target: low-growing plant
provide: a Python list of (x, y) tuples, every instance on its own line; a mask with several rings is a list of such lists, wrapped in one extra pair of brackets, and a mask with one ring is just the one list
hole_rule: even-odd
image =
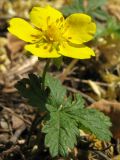
[(89, 109), (84, 106), (84, 101), (80, 94), (75, 94), (74, 97), (68, 96), (66, 88), (62, 86), (60, 80), (54, 78), (46, 73), (50, 63), (51, 58), (56, 58), (57, 63), (61, 57), (64, 56), (80, 59), (86, 59), (96, 55), (93, 50), (85, 45), (84, 43), (92, 39), (96, 30), (96, 25), (91, 19), (91, 17), (85, 14), (81, 13), (76, 13), (71, 15), (65, 19), (62, 14), (62, 13), (53, 8), (49, 6), (43, 7), (34, 7), (30, 13), (31, 24), (20, 18), (14, 18), (10, 20), (8, 30), (13, 34), (23, 40), (29, 43), (25, 45), (25, 49), (30, 52), (34, 55), (43, 58), (48, 58), (45, 66), (43, 72), (42, 76), (38, 76), (34, 74), (29, 74), (29, 78), (24, 78), (17, 82), (16, 87), (22, 96), (27, 99), (27, 101), (31, 106), (36, 107), (37, 112), (42, 114), (37, 114), (34, 124), (36, 128), (38, 123), (42, 126), (40, 131), (45, 135), (45, 146), (49, 148), (50, 153), (52, 157), (60, 156), (67, 157), (70, 150), (72, 150), (77, 143), (77, 139), (81, 138), (80, 130), (82, 130), (86, 133), (90, 133), (94, 134), (97, 138), (105, 141), (109, 141), (111, 137), (111, 132), (108, 130), (111, 125), (109, 118), (102, 113), (94, 109)]

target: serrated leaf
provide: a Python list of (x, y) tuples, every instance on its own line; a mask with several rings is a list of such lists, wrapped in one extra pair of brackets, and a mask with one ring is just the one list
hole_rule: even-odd
[(42, 131), (45, 133), (46, 133), (45, 140), (45, 145), (50, 148), (49, 149), (52, 156), (53, 157), (60, 155), (65, 156), (63, 157), (67, 156), (68, 152), (68, 149), (73, 149), (74, 146), (77, 142), (76, 137), (77, 137), (79, 133), (79, 129), (77, 128), (77, 124), (75, 120), (70, 118), (66, 112), (60, 108), (55, 110), (55, 108), (51, 106), (48, 106), (49, 110), (51, 111), (50, 114), (50, 119), (44, 126)]
[(88, 3), (88, 5), (87, 10), (90, 11), (97, 9), (97, 8), (102, 6), (106, 4), (105, 3), (108, 1), (106, 0), (98, 0), (100, 1), (94, 0), (89, 0)]
[[(51, 89), (51, 100), (49, 104), (56, 108), (59, 108), (62, 104), (64, 111), (72, 118), (70, 119), (75, 119), (78, 123), (79, 124), (80, 124), (90, 132), (96, 135), (97, 138), (102, 140), (109, 141), (111, 137), (111, 134), (109, 130), (110, 126), (111, 126), (110, 119), (102, 113), (96, 110), (90, 109), (88, 109), (84, 108), (84, 101), (80, 94), (76, 94), (75, 99), (72, 103), (72, 101), (70, 97), (65, 99), (65, 94), (66, 90), (62, 89), (62, 87), (60, 83), (61, 82), (57, 80), (53, 80), (55, 79), (51, 77), (48, 79), (51, 79), (48, 84), (49, 88), (51, 84), (53, 87), (49, 89)], [(48, 110), (51, 112), (49, 109)], [(63, 93), (64, 91), (64, 95)]]
[(48, 74), (46, 76), (46, 83), (45, 81), (46, 86), (50, 88), (50, 94), (49, 99), (47, 103), (56, 107), (58, 107), (64, 102), (66, 94), (66, 91), (65, 87), (63, 87), (60, 81), (60, 80), (54, 78)]
[(111, 134), (110, 130), (109, 130), (111, 125), (110, 120), (110, 119), (101, 112), (100, 112), (96, 110), (91, 109), (87, 109), (84, 114), (84, 116), (82, 115), (78, 118), (80, 118), (80, 123), (88, 129), (92, 134), (96, 135), (97, 138), (104, 141), (110, 141), (112, 135)]
[(71, 98), (72, 97), (68, 97), (66, 101), (65, 100), (63, 104), (64, 106), (64, 110), (67, 111), (74, 111), (72, 110), (76, 111), (74, 110), (79, 110), (84, 108), (84, 101), (81, 95), (79, 94), (75, 94), (75, 97), (73, 102)]
[(112, 136), (110, 131), (109, 128), (111, 127), (111, 123), (109, 117), (106, 116), (101, 112), (94, 109), (83, 109), (79, 110), (73, 110), (69, 112), (68, 111), (69, 115), (73, 115), (70, 117), (73, 118), (77, 120), (80, 125), (80, 126), (84, 127), (79, 129), (84, 129), (84, 128), (91, 133), (95, 135), (96, 135), (97, 138), (105, 141), (110, 141), (111, 137)]
[(45, 111), (46, 110), (45, 105), (47, 101), (49, 94), (50, 90), (49, 92), (49, 88), (46, 88), (43, 92), (41, 85), (42, 81), (40, 77), (38, 77), (34, 74), (29, 74), (29, 78), (23, 78), (22, 80), (18, 81), (16, 85), (15, 86), (23, 97), (26, 98), (27, 98), (29, 104), (34, 107), (39, 107), (37, 108), (41, 111)]

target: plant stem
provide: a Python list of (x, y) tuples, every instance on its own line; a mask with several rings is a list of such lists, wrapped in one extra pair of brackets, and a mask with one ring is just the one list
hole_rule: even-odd
[(48, 68), (50, 63), (50, 59), (47, 59), (47, 61), (43, 71), (42, 78), (42, 88), (44, 91), (45, 87), (45, 78), (47, 71)]
[[(36, 114), (31, 126), (29, 134), (27, 139), (26, 144), (29, 145), (29, 143), (32, 133), (35, 129), (40, 122), (41, 124), (41, 121), (45, 118), (46, 114), (46, 113), (42, 116), (40, 118), (39, 112), (36, 112)], [(50, 59), (47, 59), (46, 64), (43, 71), (42, 78), (42, 85), (41, 83), (42, 87), (41, 85), (43, 92), (45, 89), (45, 78), (47, 71), (48, 68), (50, 63)]]
[(30, 128), (30, 132), (28, 134), (27, 141), (26, 139), (26, 144), (29, 145), (30, 139), (33, 132), (39, 123), (45, 118), (46, 114), (46, 113), (42, 116), (40, 116), (39, 112), (36, 112), (35, 118), (34, 119)]

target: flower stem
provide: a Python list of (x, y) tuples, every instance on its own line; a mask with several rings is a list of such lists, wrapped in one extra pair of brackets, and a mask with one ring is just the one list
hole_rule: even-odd
[[(46, 114), (46, 111), (43, 116), (40, 116), (39, 112), (36, 112), (36, 114), (31, 126), (29, 134), (27, 139), (26, 144), (29, 145), (30, 140), (32, 133), (35, 129), (40, 122), (41, 124), (41, 121), (45, 118)], [(45, 89), (45, 78), (47, 71), (48, 68), (50, 63), (50, 59), (47, 59), (43, 72), (42, 77), (42, 87), (41, 85), (43, 92)]]
[(47, 61), (43, 71), (42, 78), (42, 88), (44, 91), (45, 87), (45, 78), (47, 71), (48, 68), (50, 63), (50, 59), (47, 59)]

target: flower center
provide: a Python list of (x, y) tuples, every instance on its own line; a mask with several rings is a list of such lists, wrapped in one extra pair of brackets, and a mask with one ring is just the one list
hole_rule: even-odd
[(50, 17), (47, 17), (47, 29), (44, 33), (46, 40), (50, 42), (59, 42), (61, 40), (62, 36), (63, 22), (64, 18), (62, 17), (61, 17), (54, 22), (51, 23)]
[(58, 42), (61, 38), (61, 31), (56, 25), (52, 24), (53, 25), (49, 25), (47, 30), (45, 32), (45, 36), (47, 40), (47, 41), (54, 42)]

